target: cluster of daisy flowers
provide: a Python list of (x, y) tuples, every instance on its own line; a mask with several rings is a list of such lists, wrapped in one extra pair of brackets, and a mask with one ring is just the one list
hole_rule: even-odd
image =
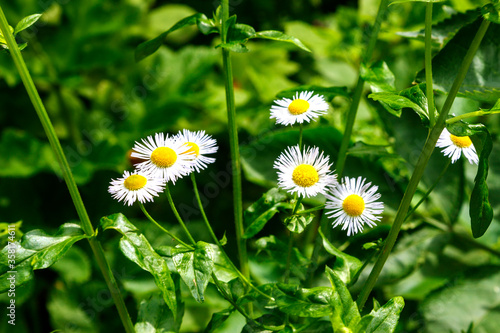
[(188, 130), (184, 130), (173, 136), (162, 133), (157, 133), (153, 136), (149, 136), (134, 145), (131, 156), (142, 162), (135, 164), (136, 169), (132, 172), (125, 171), (122, 177), (111, 181), (108, 191), (114, 198), (130, 206), (136, 201), (143, 203), (150, 202), (164, 190), (167, 182), (175, 184), (176, 180), (190, 174), (195, 171), (199, 172), (206, 168), (208, 164), (215, 162), (214, 158), (206, 156), (215, 153), (218, 148), (214, 139), (203, 131), (193, 132)]
[[(331, 169), (330, 157), (326, 155), (316, 147), (306, 147), (301, 149), (298, 145), (287, 147), (274, 163), (274, 168), (278, 170), (278, 186), (291, 194), (304, 198), (312, 197), (322, 193), (327, 199), (325, 206), (327, 216), (333, 220), (333, 227), (342, 226), (342, 230), (347, 230), (348, 237), (363, 230), (364, 224), (372, 227), (380, 220), (383, 209), (383, 203), (379, 201), (381, 195), (377, 193), (378, 187), (368, 182), (363, 177), (353, 178), (345, 177), (341, 183), (337, 182), (337, 177)], [(271, 109), (271, 119), (276, 119), (276, 124), (290, 125), (308, 122), (328, 112), (328, 105), (323, 96), (310, 92), (296, 93), (293, 99), (283, 98), (274, 102), (278, 105), (273, 105)]]

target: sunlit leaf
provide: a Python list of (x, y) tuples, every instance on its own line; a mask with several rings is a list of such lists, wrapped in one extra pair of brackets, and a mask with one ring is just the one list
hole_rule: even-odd
[(336, 260), (334, 265), (333, 270), (342, 280), (345, 284), (349, 284), (352, 282), (354, 282), (353, 279), (357, 274), (362, 265), (361, 261), (355, 257), (349, 255), (344, 253), (339, 250), (334, 246), (330, 242), (325, 236), (320, 227), (318, 231), (323, 240), (323, 246), (327, 252), (335, 256)]
[(292, 36), (287, 35), (282, 32), (273, 30), (269, 30), (267, 31), (261, 31), (254, 34), (255, 35), (250, 38), (255, 38), (268, 39), (278, 41), (286, 42), (294, 44), (300, 48), (308, 52), (311, 52), (309, 48), (308, 48), (298, 39)]
[(42, 15), (43, 14), (34, 14), (24, 18), (18, 22), (14, 30), (13, 34), (16, 35), (20, 32), (28, 28), (37, 22), (38, 20)]
[[(177, 309), (181, 312), (177, 314), (177, 320), (176, 320), (160, 295), (153, 295), (148, 299), (143, 299), (139, 305), (139, 311), (137, 321), (134, 327), (137, 333), (155, 333), (178, 332), (180, 328), (182, 315), (183, 315), (184, 308), (183, 304), (178, 304)], [(180, 293), (178, 293), (178, 299), (180, 299)]]
[(332, 323), (335, 329), (341, 329), (344, 327), (354, 328), (361, 319), (357, 305), (353, 300), (350, 293), (345, 284), (335, 271), (326, 266), (326, 274), (331, 283), (333, 289), (332, 300), (332, 304), (334, 312), (332, 316)]
[(120, 240), (120, 249), (125, 256), (144, 270), (149, 272), (154, 278), (156, 284), (161, 291), (164, 301), (172, 311), (175, 317), (177, 313), (176, 291), (175, 286), (166, 263), (164, 259), (154, 251), (150, 244), (143, 234), (122, 214), (114, 214), (101, 218), (100, 222), (102, 230), (113, 229), (119, 232), (123, 236)]
[(308, 289), (301, 288), (296, 285), (286, 284), (276, 284), (272, 294), (276, 301), (278, 308), (286, 314), (302, 317), (309, 317), (318, 318), (330, 315), (333, 310), (333, 300), (332, 302), (333, 293), (331, 288), (319, 287)]
[(493, 0), (492, 2), (487, 4), (482, 7), (481, 8), (481, 13), (485, 19), (497, 24), (500, 24), (500, 4), (499, 0)]
[(189, 288), (194, 298), (201, 304), (204, 300), (204, 294), (212, 273), (214, 266), (214, 255), (211, 245), (204, 242), (198, 241), (194, 250), (178, 246), (172, 249), (173, 261), (176, 268), (182, 279)]
[(33, 276), (33, 270), (48, 268), (64, 256), (74, 243), (87, 237), (83, 232), (79, 225), (71, 223), (67, 223), (62, 225), (54, 236), (49, 235), (42, 230), (37, 229), (24, 234), (21, 240), (16, 242), (11, 243), (0, 251), (0, 273), (2, 277), (0, 285), (0, 293), (4, 292), (9, 289), (9, 281), (5, 278), (13, 274), (6, 273), (9, 271), (18, 271), (15, 280), (16, 287), (29, 281)]

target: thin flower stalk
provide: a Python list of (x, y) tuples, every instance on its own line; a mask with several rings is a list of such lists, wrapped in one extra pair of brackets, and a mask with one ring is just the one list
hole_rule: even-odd
[(429, 134), (415, 167), (415, 171), (412, 175), (400, 205), (393, 224), (380, 255), (377, 260), (367, 280), (363, 286), (357, 300), (358, 307), (362, 309), (369, 296), (396, 241), (402, 225), (405, 219), (413, 197), (439, 137), (445, 125), (445, 121), (460, 87), (465, 77), (474, 56), (491, 22), (483, 20), (462, 62), (452, 86), (434, 127)]
[[(241, 172), (238, 137), (238, 133), (237, 129), (232, 68), (230, 50), (221, 47), (222, 51), (223, 67), (225, 79), (226, 100), (228, 120), (228, 126), (232, 166), (233, 190), (234, 220), (235, 220), (236, 238), (239, 257), (239, 262), (241, 271), (246, 277), (250, 277), (248, 262), (246, 241), (243, 237), (244, 233), (243, 217), (242, 198)], [(221, 38), (223, 43), (227, 43), (227, 37), (224, 31), (227, 31), (226, 27), (229, 16), (229, 0), (222, 0), (222, 21)]]
[(81, 226), (86, 235), (89, 236), (88, 240), (96, 260), (105, 280), (118, 311), (121, 320), (126, 332), (129, 333), (135, 332), (131, 319), (115, 279), (100, 243), (95, 237), (95, 232), (81, 197), (65, 155), (53, 126), (26, 65), (16, 42), (11, 34), (7, 20), (0, 5), (0, 30), (6, 41), (16, 67), (42, 125), (62, 172), (64, 179), (69, 191), (74, 205), (80, 220)]
[[(364, 81), (360, 74), (353, 94), (353, 98), (347, 116), (345, 128), (338, 155), (336, 168), (339, 178), (342, 177), (347, 155), (347, 151), (350, 143), (353, 128), (357, 112), (363, 91)], [(384, 16), (386, 12), (389, 0), (381, 0), (378, 10), (377, 15), (372, 31), (367, 48), (362, 60), (363, 63), (367, 63), (372, 57), (382, 22)]]

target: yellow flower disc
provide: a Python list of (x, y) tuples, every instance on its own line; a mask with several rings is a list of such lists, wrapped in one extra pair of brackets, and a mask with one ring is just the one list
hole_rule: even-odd
[(152, 163), (159, 167), (164, 168), (170, 167), (175, 163), (177, 159), (177, 155), (175, 151), (173, 149), (166, 147), (158, 147), (153, 151), (151, 155), (151, 159)]
[(141, 175), (140, 175), (135, 174), (130, 176), (125, 179), (124, 184), (125, 188), (126, 188), (131, 191), (139, 190), (145, 186), (147, 182), (147, 178)]
[(472, 145), (472, 141), (470, 140), (469, 136), (456, 136), (452, 134), (450, 134), (450, 138), (454, 145), (460, 148), (466, 148), (471, 146)]
[(309, 104), (306, 100), (300, 99), (296, 99), (292, 101), (288, 107), (289, 112), (294, 115), (299, 115), (305, 112), (309, 109)]
[(313, 166), (305, 164), (301, 164), (295, 168), (292, 174), (292, 179), (296, 185), (303, 187), (309, 187), (315, 184), (319, 181), (319, 176), (317, 170)]
[(182, 154), (189, 154), (194, 155), (197, 157), (198, 157), (200, 153), (200, 149), (198, 145), (196, 143), (192, 142), (187, 142), (183, 145), (186, 145), (191, 148), (189, 148), (185, 153)]
[(352, 217), (356, 217), (360, 216), (363, 212), (365, 208), (365, 203), (362, 197), (356, 194), (352, 194), (347, 197), (344, 200), (342, 205), (344, 212), (348, 215)]

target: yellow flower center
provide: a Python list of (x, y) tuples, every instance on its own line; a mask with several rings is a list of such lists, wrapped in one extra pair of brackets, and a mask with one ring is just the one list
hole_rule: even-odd
[(294, 115), (299, 115), (305, 112), (309, 109), (309, 104), (306, 100), (300, 99), (296, 99), (292, 101), (288, 107), (289, 112)]
[(450, 134), (450, 138), (454, 145), (460, 148), (466, 148), (471, 146), (472, 145), (472, 141), (470, 140), (469, 136), (456, 136), (452, 134)]
[(344, 199), (342, 206), (345, 213), (350, 216), (355, 217), (360, 216), (363, 212), (365, 208), (365, 203), (362, 197), (356, 194), (352, 194), (350, 195)]
[(164, 168), (170, 167), (175, 163), (177, 159), (177, 155), (175, 151), (173, 149), (166, 147), (158, 147), (153, 151), (151, 155), (151, 159), (152, 163), (159, 167)]
[(319, 177), (318, 173), (314, 167), (310, 165), (305, 164), (301, 164), (295, 168), (292, 174), (292, 179), (296, 185), (303, 187), (309, 187), (315, 184), (319, 181)]
[(190, 154), (195, 156), (198, 157), (200, 153), (200, 149), (198, 145), (196, 143), (192, 142), (187, 142), (183, 145), (190, 147), (187, 151), (182, 154)]
[(145, 186), (147, 182), (147, 178), (141, 175), (140, 175), (135, 174), (130, 176), (125, 179), (124, 184), (125, 188), (126, 188), (131, 191), (139, 190)]

